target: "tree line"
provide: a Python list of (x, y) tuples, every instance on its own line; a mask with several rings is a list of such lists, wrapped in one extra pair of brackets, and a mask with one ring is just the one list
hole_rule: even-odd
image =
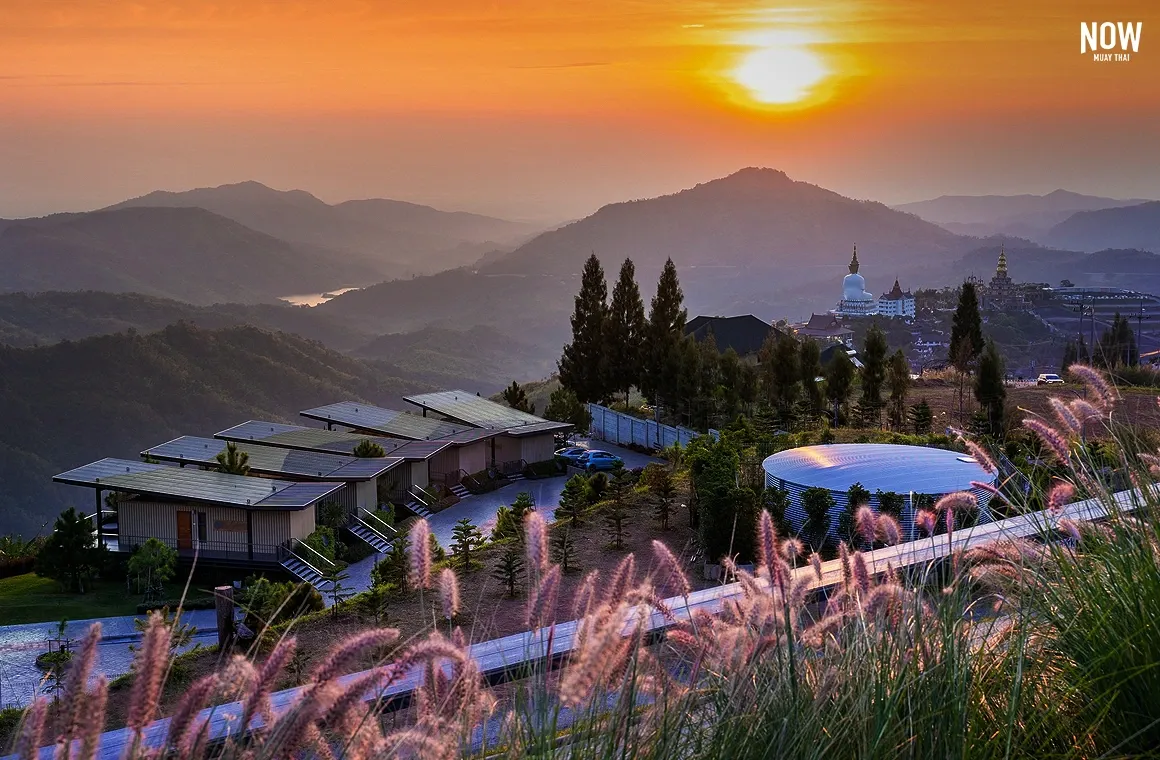
[(603, 267), (594, 253), (586, 260), (571, 319), (572, 339), (564, 348), (558, 364), (561, 384), (581, 402), (628, 404), (631, 390), (636, 387), (652, 405), (659, 407), (667, 420), (703, 429), (729, 423), (740, 415), (765, 418), (772, 425), (794, 428), (812, 428), (824, 420), (833, 425), (881, 426), (884, 422), (897, 431), (913, 425), (916, 433), (929, 431), (929, 406), (907, 406), (911, 369), (901, 349), (890, 353), (885, 333), (875, 324), (863, 341), (860, 369), (841, 346), (823, 366), (820, 346), (813, 339), (772, 327), (756, 357), (741, 357), (731, 346), (722, 353), (711, 331), (700, 341), (685, 333), (687, 314), (675, 265), (667, 259), (646, 317), (632, 259), (624, 259), (610, 302)]

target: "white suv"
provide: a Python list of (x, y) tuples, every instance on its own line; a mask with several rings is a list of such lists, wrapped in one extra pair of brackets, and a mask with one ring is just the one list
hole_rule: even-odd
[(1058, 374), (1050, 373), (1044, 373), (1039, 375), (1036, 381), (1037, 385), (1065, 384), (1063, 380)]

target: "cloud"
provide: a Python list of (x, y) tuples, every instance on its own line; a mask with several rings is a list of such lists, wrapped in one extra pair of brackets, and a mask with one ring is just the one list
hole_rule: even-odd
[(576, 62), (557, 64), (544, 64), (516, 65), (509, 67), (515, 69), (557, 69), (578, 68), (595, 67), (611, 65), (608, 61), (583, 61), (581, 62)]

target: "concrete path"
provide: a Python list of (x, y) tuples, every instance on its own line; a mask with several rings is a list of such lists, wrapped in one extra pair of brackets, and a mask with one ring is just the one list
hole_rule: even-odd
[[(456, 522), (466, 517), (486, 535), (493, 528), (496, 514), (501, 506), (510, 506), (520, 492), (529, 492), (538, 509), (545, 510), (545, 515), (550, 522), (567, 479), (566, 475), (542, 479), (518, 481), (486, 494), (468, 496), (449, 508), (435, 514), (427, 520), (432, 532), (442, 547), (449, 548), (453, 539), (453, 529)], [(645, 466), (649, 463), (661, 461), (657, 458), (599, 441), (578, 440), (575, 445), (608, 451), (622, 458), (627, 468), (632, 469)], [(351, 577), (346, 583), (358, 591), (368, 590), (371, 585), (370, 574), (376, 562), (385, 555), (375, 554), (349, 566), (346, 570)]]
[[(57, 637), (58, 622), (46, 622), (20, 625), (0, 626), (0, 707), (15, 706), (26, 706), (37, 693), (42, 691), (44, 673), (35, 665), (35, 657), (48, 650), (48, 639)], [(133, 657), (129, 646), (139, 641), (142, 635), (134, 628), (134, 621), (138, 616), (112, 617), (71, 621), (66, 626), (65, 635), (76, 643), (87, 633), (92, 623), (100, 622), (102, 626), (102, 638), (95, 671), (111, 679), (129, 672)], [(183, 623), (195, 626), (196, 633), (187, 649), (199, 644), (205, 646), (217, 643), (216, 615), (215, 610), (196, 610), (183, 613), (182, 618)]]

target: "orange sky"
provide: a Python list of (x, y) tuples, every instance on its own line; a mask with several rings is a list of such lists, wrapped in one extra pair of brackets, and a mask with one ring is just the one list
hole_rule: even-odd
[[(1160, 2), (840, 0), (775, 4), (720, 0), (556, 0), (485, 2), (462, 0), (333, 0), (329, 2), (5, 0), (0, 53), (0, 217), (94, 207), (157, 188), (176, 189), (255, 178), (277, 187), (302, 187), (330, 201), (377, 194), (521, 218), (556, 219), (584, 215), (604, 202), (667, 192), (750, 165), (768, 165), (851, 195), (897, 202), (950, 192), (1043, 192), (1059, 187), (1120, 196), (1160, 196)], [(728, 73), (756, 47), (803, 49), (829, 73), (796, 108), (763, 108)], [(1128, 63), (1098, 63), (1079, 53), (1080, 21), (1143, 21), (1140, 49)]]

